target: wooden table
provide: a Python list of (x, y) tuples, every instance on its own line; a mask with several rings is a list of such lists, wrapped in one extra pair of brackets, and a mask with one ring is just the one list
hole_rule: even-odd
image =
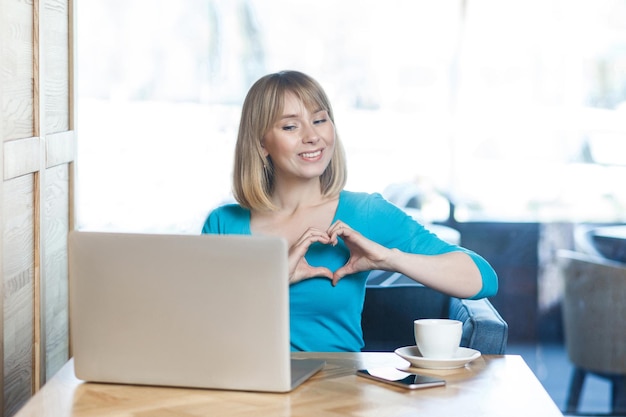
[(520, 356), (483, 356), (462, 369), (442, 371), (419, 370), (424, 374), (440, 376), (447, 381), (447, 386), (411, 391), (355, 376), (355, 369), (379, 366), (392, 366), (405, 367), (409, 364), (393, 353), (298, 353), (297, 357), (312, 357), (327, 360), (326, 368), (289, 394), (259, 393), (86, 383), (74, 378), (73, 361), (69, 362), (17, 413), (17, 417), (36, 416), (64, 417), (69, 416), (145, 417), (204, 416), (357, 416), (361, 417), (402, 416), (464, 416), (498, 417), (513, 416), (562, 416), (560, 411)]

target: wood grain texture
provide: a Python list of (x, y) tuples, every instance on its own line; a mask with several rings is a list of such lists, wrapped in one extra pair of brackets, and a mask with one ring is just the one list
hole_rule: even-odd
[(41, 45), (44, 62), (45, 74), (43, 78), (45, 99), (45, 134), (62, 132), (69, 130), (69, 105), (70, 95), (69, 84), (70, 78), (69, 44), (68, 40), (69, 32), (69, 20), (68, 16), (69, 6), (68, 0), (44, 0), (40, 9), (40, 17), (43, 21), (43, 32)]
[(0, 134), (3, 141), (35, 136), (33, 132), (33, 97), (34, 93), (33, 76), (33, 9), (32, 2), (14, 0), (12, 1), (2, 1), (0, 17), (0, 75), (0, 116), (3, 120), (0, 124), (2, 128)]
[(69, 132), (71, 83), (70, 62), (70, 22), (69, 12), (70, 4), (68, 0), (39, 0), (34, 3), (34, 15), (37, 29), (34, 41), (37, 52), (35, 65), (36, 85), (36, 130), (45, 140), (45, 149), (41, 150), (45, 157), (39, 172), (39, 192), (36, 204), (39, 229), (37, 258), (41, 264), (36, 277), (36, 291), (37, 303), (35, 307), (36, 320), (41, 324), (35, 331), (35, 386), (42, 384), (67, 360), (69, 352), (69, 340), (67, 316), (67, 261), (66, 238), (70, 222), (69, 217), (69, 184), (68, 163), (74, 159), (75, 149), (73, 132)]
[(3, 237), (0, 252), (2, 263), (2, 330), (3, 368), (0, 373), (3, 414), (11, 416), (68, 357), (67, 288), (67, 253), (65, 244), (69, 222), (70, 180), (68, 162), (73, 161), (75, 153), (75, 134), (69, 130), (71, 77), (70, 68), (69, 0), (0, 0), (0, 160), (3, 177), (0, 194)]
[(50, 168), (61, 164), (65, 164), (74, 161), (76, 154), (76, 145), (75, 132), (70, 131), (46, 135), (46, 168)]
[(42, 240), (42, 267), (46, 272), (41, 283), (41, 299), (44, 324), (43, 328), (44, 358), (44, 382), (57, 372), (69, 359), (68, 276), (67, 239), (69, 227), (69, 166), (65, 163), (46, 170), (46, 181), (42, 192), (43, 206), (44, 210), (41, 214)]
[(86, 383), (75, 378), (71, 360), (15, 417), (41, 416), (45, 412), (56, 417), (198, 416), (242, 417), (247, 416), (316, 416), (343, 417), (418, 416), (423, 417), (478, 416), (483, 417), (498, 416), (524, 417), (531, 416), (554, 417), (563, 415), (520, 356), (485, 356), (460, 369), (444, 371), (418, 370), (423, 374), (437, 376), (446, 380), (446, 387), (410, 391), (356, 376), (356, 369), (381, 366), (404, 367), (409, 364), (392, 353), (298, 353), (298, 357), (322, 358), (327, 362), (324, 369), (290, 393), (284, 394), (173, 388)]
[(2, 221), (3, 241), (3, 287), (4, 317), (3, 342), (4, 348), (4, 415), (11, 415), (32, 395), (34, 311), (34, 231), (35, 226), (33, 222), (34, 175), (26, 175), (4, 182), (3, 190), (3, 217)]
[[(11, 416), (33, 393), (33, 340), (34, 322), (33, 295), (34, 275), (33, 175), (24, 175), (33, 169), (32, 147), (34, 134), (34, 45), (33, 2), (28, 0), (2, 0), (0, 4), (0, 134), (2, 172), (4, 177), (5, 161), (13, 165), (7, 166), (9, 174), (2, 182), (0, 197), (2, 233), (0, 252), (2, 267), (2, 339), (1, 384), (2, 402), (0, 408), (5, 416)], [(25, 160), (13, 160), (16, 155), (27, 155)], [(4, 147), (10, 142), (6, 156)], [(26, 142), (11, 142), (26, 138)]]
[(23, 175), (33, 173), (39, 170), (41, 158), (40, 149), (41, 146), (39, 137), (30, 137), (32, 138), (19, 139), (8, 141), (3, 143), (4, 149), (3, 157), (4, 169), (4, 180), (8, 180)]

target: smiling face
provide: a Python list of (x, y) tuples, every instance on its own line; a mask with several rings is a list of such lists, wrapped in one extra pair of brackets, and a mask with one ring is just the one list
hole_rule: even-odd
[(271, 160), (276, 178), (287, 180), (307, 180), (318, 179), (327, 168), (333, 155), (335, 143), (335, 127), (326, 110), (320, 109), (309, 109), (293, 93), (285, 93), (283, 110), (276, 121), (265, 134), (262, 141), (263, 153)]
[(313, 179), (324, 196), (337, 196), (345, 186), (347, 175), (346, 159), (341, 141), (335, 130), (332, 106), (321, 85), (308, 75), (297, 71), (283, 71), (264, 76), (255, 82), (248, 92), (243, 104), (235, 151), (235, 158), (233, 170), (233, 195), (239, 204), (252, 210), (276, 210), (273, 198), (277, 186), (282, 188), (284, 181), (301, 181)]

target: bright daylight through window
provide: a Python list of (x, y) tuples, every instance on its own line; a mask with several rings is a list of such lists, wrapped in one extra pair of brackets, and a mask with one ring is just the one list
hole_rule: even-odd
[(483, 0), (420, 1), (242, 0), (92, 0), (78, 3), (78, 228), (198, 233), (204, 217), (213, 206), (229, 199), (231, 165), (240, 106), (251, 83), (266, 73), (286, 69), (298, 69), (321, 81), (335, 107), (337, 128), (347, 149), (349, 168), (348, 190), (382, 192), (392, 184), (411, 183), (424, 195), (423, 215), (429, 220), (446, 220), (448, 197), (456, 206), (457, 220), (572, 221), (624, 221), (626, 216), (626, 26), (626, 0), (539, 1)]

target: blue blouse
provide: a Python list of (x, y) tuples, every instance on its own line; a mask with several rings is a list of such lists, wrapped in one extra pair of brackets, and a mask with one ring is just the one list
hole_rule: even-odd
[[(360, 351), (364, 345), (361, 327), (361, 314), (364, 301), (366, 280), (369, 272), (365, 271), (342, 278), (334, 288), (331, 281), (325, 277), (308, 279), (290, 286), (290, 325), (291, 349), (297, 351)], [(492, 296), (497, 292), (498, 284), (496, 273), (484, 259), (472, 251), (446, 243), (430, 232), (403, 211), (386, 200), (379, 194), (371, 194), (342, 191), (333, 222), (339, 219), (369, 239), (386, 247), (417, 254), (433, 255), (456, 251), (463, 251), (469, 254), (481, 272), (483, 283), (482, 290), (471, 298), (475, 299)], [(250, 211), (236, 204), (228, 204), (215, 209), (209, 214), (201, 233), (226, 234), (250, 234)], [(345, 264), (349, 257), (349, 251), (340, 239), (336, 246), (313, 243), (306, 255), (306, 260), (312, 266), (325, 266), (333, 271)]]

